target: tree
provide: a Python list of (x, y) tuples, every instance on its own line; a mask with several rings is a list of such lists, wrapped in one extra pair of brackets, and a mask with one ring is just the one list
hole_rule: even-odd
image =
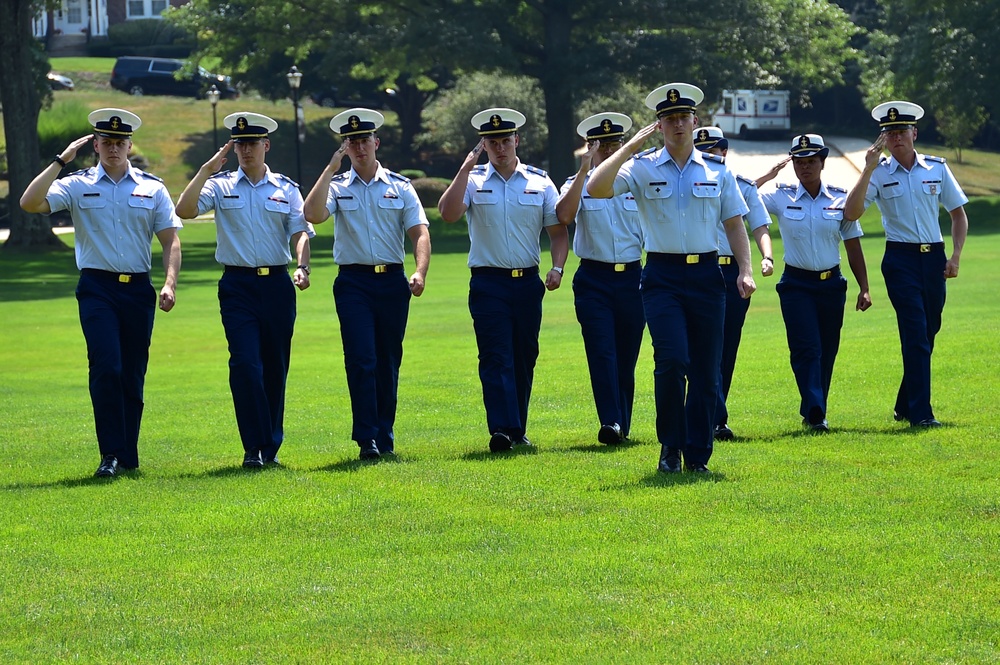
[(28, 249), (65, 248), (64, 244), (54, 235), (47, 217), (25, 213), (18, 204), (18, 198), (38, 172), (39, 153), (37, 131), (37, 122), (43, 99), (40, 90), (45, 89), (45, 76), (49, 69), (45, 56), (36, 40), (32, 37), (31, 20), (43, 5), (33, 0), (3, 0), (0, 4), (0, 102), (2, 106), (9, 175), (10, 236), (3, 247)]

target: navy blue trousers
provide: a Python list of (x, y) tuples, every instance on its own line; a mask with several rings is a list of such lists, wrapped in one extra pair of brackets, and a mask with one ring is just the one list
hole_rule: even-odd
[(656, 409), (656, 429), (659, 442), (667, 448), (682, 451), (686, 465), (694, 466), (707, 463), (712, 454), (722, 345), (725, 301), (725, 286), (717, 261), (702, 261), (698, 264), (684, 265), (663, 264), (649, 259), (643, 271), (641, 291), (645, 314), (654, 350), (654, 378)]
[(121, 467), (130, 469), (139, 467), (137, 447), (143, 409), (143, 391), (157, 296), (147, 274), (134, 276), (129, 283), (120, 283), (115, 275), (88, 270), (81, 273), (76, 292), (82, 329), (87, 345), (89, 369), (89, 386), (100, 454), (116, 456)]
[(601, 425), (619, 424), (624, 435), (630, 432), (635, 389), (635, 369), (640, 351), (645, 321), (639, 286), (642, 272), (637, 263), (634, 269), (621, 272), (581, 264), (574, 276), (573, 286), (576, 315), (581, 327), (598, 418)]
[(730, 265), (720, 265), (726, 287), (725, 315), (721, 367), (721, 378), (718, 395), (716, 425), (724, 425), (728, 423), (729, 414), (726, 403), (729, 395), (744, 324), (750, 304), (750, 299), (741, 297), (738, 288), (739, 267), (734, 260)]
[(800, 395), (800, 415), (813, 424), (826, 417), (828, 399), (834, 365), (839, 348), (846, 301), (847, 281), (838, 270), (825, 281), (793, 275), (786, 269), (776, 287), (786, 330), (791, 366)]
[(534, 368), (539, 352), (538, 338), (541, 324), (544, 285), (536, 274), (517, 278), (499, 275), (473, 275), (470, 280), (469, 308), (473, 321), (479, 355), (479, 370), (489, 433), (503, 432), (515, 437), (523, 436), (526, 431)]
[(889, 299), (895, 309), (902, 351), (903, 375), (895, 406), (896, 413), (915, 424), (934, 417), (931, 405), (931, 358), (936, 334), (940, 331), (946, 296), (946, 281), (943, 276), (947, 259), (942, 245), (934, 245), (931, 251), (923, 253), (887, 247), (881, 265)]
[(260, 451), (265, 459), (275, 457), (283, 441), (283, 423), (286, 381), (289, 367), (291, 343), (296, 315), (296, 299), (295, 288), (287, 272), (273, 269), (269, 276), (240, 272), (225, 272), (219, 282), (218, 290), (222, 320), (229, 346), (229, 379), (240, 437), (246, 452)]
[(401, 271), (381, 273), (352, 272), (341, 270), (334, 282), (333, 293), (341, 330), (346, 374), (352, 407), (352, 439), (359, 442), (374, 440), (380, 452), (394, 451), (394, 425), (397, 407), (398, 378), (403, 354), (403, 343), (411, 294), (405, 272)]

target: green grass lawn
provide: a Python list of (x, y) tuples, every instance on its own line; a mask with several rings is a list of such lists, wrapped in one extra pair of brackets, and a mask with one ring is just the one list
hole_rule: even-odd
[(495, 662), (855, 663), (994, 663), (1000, 661), (1000, 470), (997, 423), (1000, 235), (970, 237), (958, 280), (950, 282), (944, 329), (935, 348), (934, 404), (944, 429), (915, 432), (890, 418), (901, 365), (895, 323), (879, 273), (882, 238), (865, 239), (875, 305), (867, 313), (847, 312), (829, 411), (832, 434), (813, 437), (802, 432), (773, 278), (760, 281), (746, 324), (729, 410), (737, 440), (716, 446), (711, 479), (657, 475), (649, 337), (640, 358), (633, 443), (613, 449), (596, 444), (597, 424), (570, 285), (575, 259), (571, 259), (564, 288), (546, 295), (529, 430), (535, 451), (489, 455), (462, 253), (438, 251), (433, 257), (425, 295), (412, 301), (402, 369), (396, 462), (356, 462), (338, 324), (332, 301), (331, 226), (323, 225), (314, 244), (313, 288), (299, 294), (281, 469), (245, 474), (227, 380), (227, 350), (218, 310), (213, 226), (192, 223), (183, 231), (184, 263), (175, 311), (157, 314), (147, 381), (140, 472), (107, 484), (90, 478), (98, 462), (86, 376), (86, 355), (73, 295), (76, 273), (71, 252), (34, 258), (0, 253), (0, 492), (6, 517), (0, 526), (0, 662), (172, 663)]

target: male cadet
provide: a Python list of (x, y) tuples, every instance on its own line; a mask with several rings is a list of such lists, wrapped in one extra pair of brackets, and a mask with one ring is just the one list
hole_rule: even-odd
[[(720, 225), (718, 234), (719, 262), (726, 285), (726, 301), (720, 382), (714, 431), (714, 440), (732, 440), (734, 435), (728, 424), (728, 410), (726, 404), (730, 390), (743, 327), (751, 298), (743, 298), (738, 289), (739, 271), (724, 227)], [(771, 240), (768, 229), (771, 219), (762, 201), (755, 181), (736, 174), (736, 179), (741, 193), (750, 210), (745, 219), (762, 255), (761, 268), (763, 277), (772, 276), (774, 267)], [(696, 130), (693, 137), (694, 146), (701, 151), (721, 157), (725, 161), (729, 147), (728, 140), (719, 127), (704, 127)]]
[[(865, 168), (845, 202), (845, 218), (857, 220), (874, 200), (881, 213), (886, 239), (882, 268), (889, 298), (896, 312), (903, 359), (903, 377), (895, 403), (894, 416), (897, 421), (908, 420), (912, 426), (931, 428), (941, 426), (931, 407), (931, 359), (935, 337), (940, 329), (946, 291), (945, 280), (958, 276), (960, 257), (968, 231), (968, 221), (964, 207), (968, 199), (943, 159), (917, 153), (914, 148), (917, 132), (916, 123), (925, 113), (919, 105), (904, 101), (891, 101), (875, 106), (871, 116), (880, 123), (881, 135), (867, 152)], [(951, 217), (952, 254), (947, 258), (938, 221), (938, 205), (943, 205)], [(885, 147), (889, 150), (890, 158), (880, 158)]]
[[(242, 466), (251, 469), (280, 464), (277, 455), (284, 438), (283, 423), (286, 384), (296, 309), (295, 286), (304, 291), (309, 285), (310, 238), (315, 234), (302, 215), (302, 198), (296, 183), (283, 175), (271, 172), (264, 159), (270, 148), (269, 134), (278, 124), (268, 116), (247, 112), (228, 114), (223, 124), (231, 130), (231, 138), (211, 159), (204, 164), (184, 190), (177, 204), (177, 212), (185, 220), (214, 209), (217, 238), (216, 260), (225, 267), (219, 282), (220, 312), (230, 350), (230, 384), (238, 427), (245, 452)], [(235, 151), (239, 165), (236, 171), (220, 171), (231, 148)], [(289, 241), (294, 245), (298, 264), (291, 279), (288, 275)]]
[(573, 249), (580, 258), (580, 265), (572, 280), (576, 313), (581, 326), (600, 426), (597, 437), (601, 443), (612, 445), (620, 443), (629, 436), (635, 388), (635, 369), (640, 350), (645, 321), (639, 287), (642, 249), (636, 201), (630, 192), (610, 199), (593, 198), (583, 191), (593, 165), (597, 166), (622, 146), (625, 134), (632, 126), (632, 119), (620, 113), (605, 112), (590, 116), (578, 125), (577, 131), (587, 142), (578, 173), (568, 179), (562, 187), (555, 211), (561, 224), (568, 225), (576, 221)]
[[(163, 249), (164, 283), (159, 295), (159, 308), (168, 313), (175, 305), (175, 289), (182, 253), (176, 230), (182, 226), (162, 180), (133, 167), (127, 159), (132, 146), (131, 135), (142, 125), (139, 117), (123, 109), (103, 108), (89, 114), (88, 119), (95, 133), (73, 141), (30, 183), (19, 201), (26, 212), (47, 214), (68, 209), (75, 228), (75, 255), (81, 273), (76, 292), (82, 328), (88, 348), (89, 383), (101, 460), (96, 477), (115, 477), (119, 469), (136, 469), (139, 465), (137, 445), (143, 408), (143, 390), (157, 298), (150, 279), (152, 237), (155, 233)], [(65, 166), (91, 138), (100, 163), (57, 180), (61, 167)]]
[[(741, 218), (749, 212), (734, 177), (719, 157), (694, 150), (692, 134), (697, 121), (695, 109), (705, 96), (698, 87), (684, 83), (670, 83), (650, 92), (644, 103), (656, 112), (657, 121), (645, 127), (593, 171), (586, 189), (592, 197), (609, 198), (631, 191), (636, 199), (647, 258), (641, 281), (642, 301), (653, 345), (657, 436), (662, 445), (658, 470), (667, 473), (680, 472), (682, 463), (689, 471), (707, 473), (712, 449), (722, 349), (726, 286), (718, 263), (717, 226), (721, 221), (739, 267), (738, 290), (745, 299), (756, 289), (752, 276), (748, 237)], [(655, 131), (663, 133), (664, 149), (651, 149), (632, 156)]]
[[(555, 208), (558, 192), (545, 171), (519, 162), (516, 152), (520, 140), (517, 131), (525, 122), (525, 116), (512, 108), (490, 108), (472, 117), (472, 124), (482, 138), (466, 158), (456, 176), (439, 201), (438, 208), (445, 222), (456, 222), (468, 210), (470, 286), (469, 304), (479, 351), (479, 368), (492, 452), (509, 451), (513, 445), (532, 445), (525, 435), (534, 369), (539, 351), (538, 343), (544, 291), (559, 288), (568, 251), (568, 232), (556, 217)], [(547, 272), (544, 285), (539, 278), (540, 248), (539, 237), (543, 227), (549, 234), (553, 267)], [(475, 166), (484, 148), (490, 161), (487, 165)]]
[[(332, 288), (341, 331), (347, 380), (352, 404), (352, 439), (358, 443), (361, 459), (377, 459), (383, 455), (394, 455), (394, 426), (397, 404), (398, 381), (410, 298), (423, 294), (431, 250), (428, 221), (418, 196), (407, 178), (383, 168), (376, 155), (380, 142), (375, 133), (385, 120), (379, 112), (355, 107), (333, 117), (329, 127), (344, 140), (306, 198), (304, 211), (307, 221), (318, 224), (335, 215), (335, 237), (332, 256), (340, 268)], [(408, 280), (404, 271), (404, 236), (410, 236), (416, 268)], [(350, 170), (337, 176), (345, 152), (350, 160)]]

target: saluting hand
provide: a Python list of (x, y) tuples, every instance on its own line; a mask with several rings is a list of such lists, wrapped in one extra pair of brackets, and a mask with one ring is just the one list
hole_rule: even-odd
[(94, 134), (89, 134), (79, 138), (70, 143), (64, 151), (60, 153), (60, 157), (64, 162), (68, 163), (74, 160), (79, 150), (90, 142), (94, 138)]
[[(346, 154), (350, 139), (349, 138), (344, 140), (340, 147), (335, 151), (329, 163), (329, 168), (336, 173), (340, 168), (344, 155)], [(350, 159), (349, 155), (347, 159)]]
[(644, 127), (637, 132), (623, 147), (633, 154), (639, 152), (647, 139), (658, 131), (659, 124), (658, 121), (650, 124)]
[(866, 153), (865, 166), (865, 171), (873, 170), (877, 165), (885, 147), (885, 134), (880, 134), (879, 136)]
[(221, 147), (215, 155), (203, 165), (202, 169), (207, 169), (213, 173), (222, 170), (222, 166), (226, 163), (227, 159), (225, 156), (232, 148), (234, 142), (230, 139), (225, 145)]
[(459, 170), (462, 171), (471, 171), (478, 161), (480, 156), (485, 148), (485, 139), (481, 139), (473, 149), (468, 154)]

